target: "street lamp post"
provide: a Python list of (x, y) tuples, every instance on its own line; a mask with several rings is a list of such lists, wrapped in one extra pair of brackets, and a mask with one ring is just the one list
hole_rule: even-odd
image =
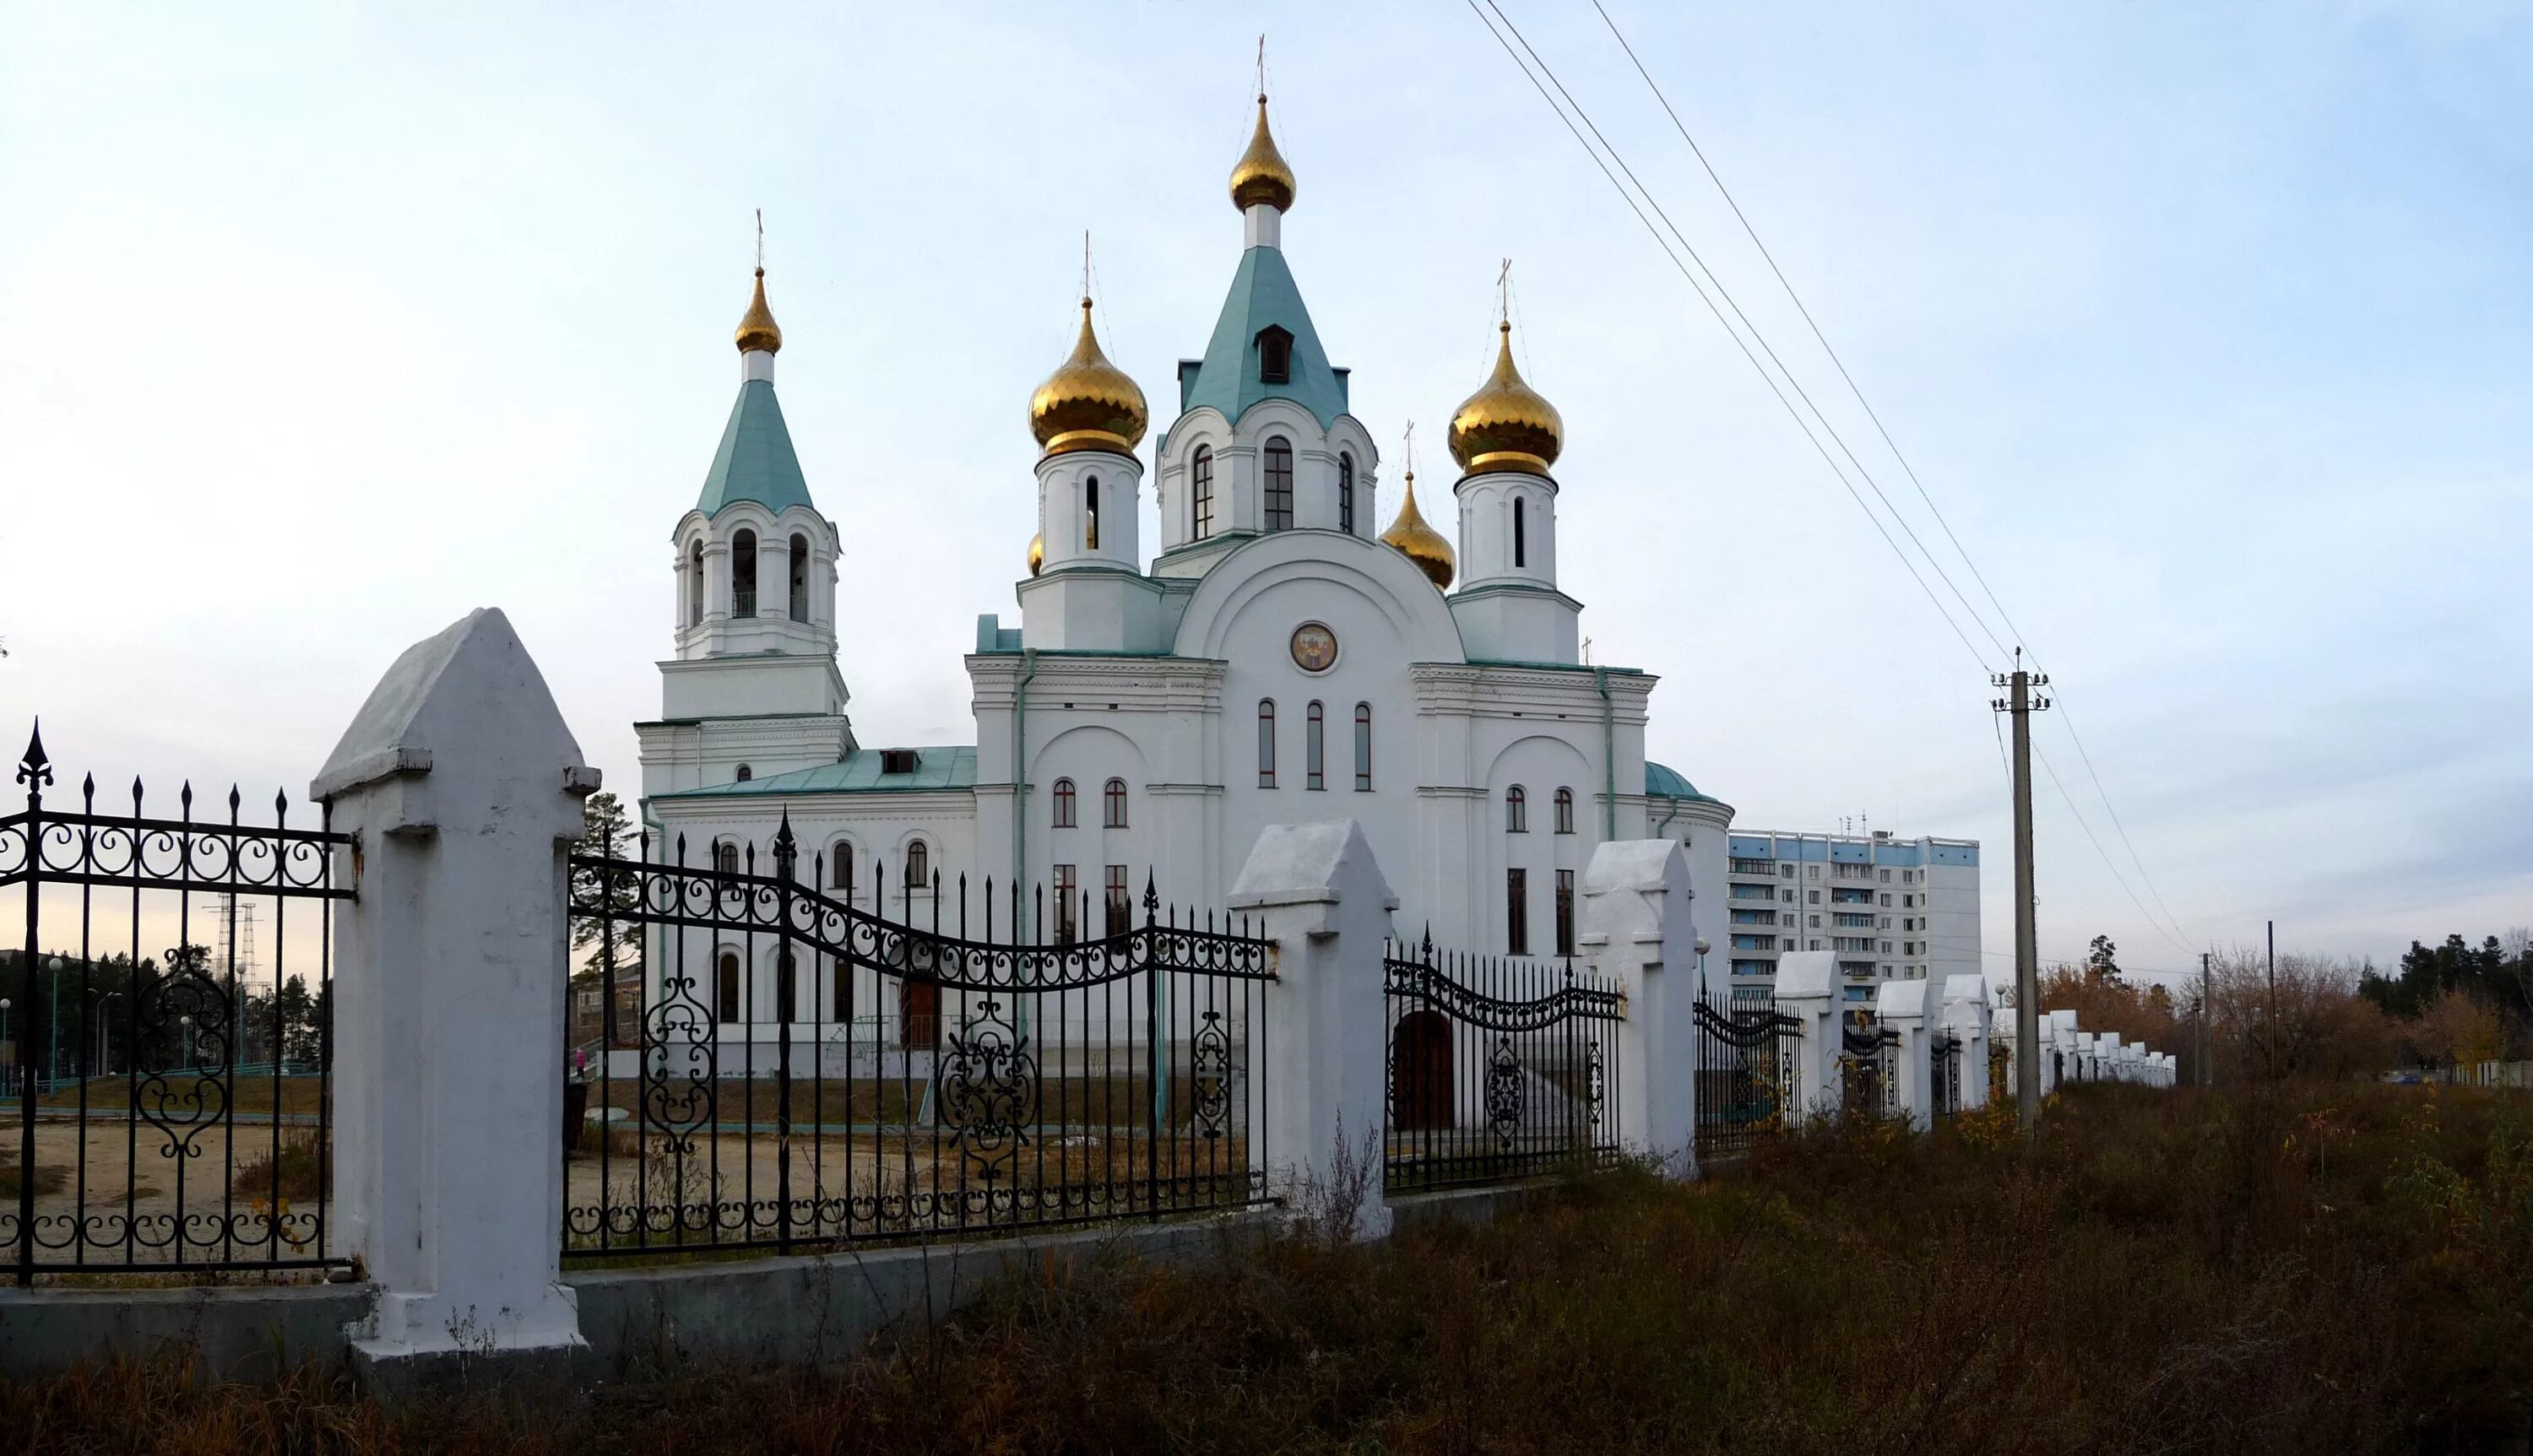
[[(8, 1015), (13, 1003), (7, 998), (0, 998), (0, 1043), (8, 1043)], [(11, 1063), (15, 1064), (14, 1046), (12, 1046)]]
[(121, 992), (109, 991), (98, 997), (96, 1003), (97, 1030), (97, 1057), (92, 1073), (96, 1076), (105, 1076), (109, 1071), (109, 1035), (110, 1023), (105, 1015), (105, 1004), (120, 996)]

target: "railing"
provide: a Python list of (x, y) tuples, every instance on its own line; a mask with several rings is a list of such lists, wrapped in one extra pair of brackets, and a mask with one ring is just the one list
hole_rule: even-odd
[[(0, 1033), (15, 1055), (15, 1149), (0, 1152), (0, 1250), (22, 1286), (39, 1275), (340, 1267), (329, 1252), (331, 911), (354, 893), (334, 884), (333, 852), (348, 836), (288, 825), (289, 802), (276, 793), (268, 826), (243, 822), (241, 793), (229, 790), (225, 819), (197, 820), (191, 785), (179, 791), (177, 818), (150, 817), (135, 779), (128, 813), (100, 812), (93, 777), (83, 782), (75, 812), (43, 802), (55, 776), (38, 734), (31, 736), (15, 775), (28, 793), (23, 811), (0, 818), (0, 903), (21, 902), (23, 951), (0, 955)], [(254, 954), (259, 907), (265, 957)]]
[[(729, 1250), (795, 1251), (860, 1241), (941, 1236), (1245, 1206), (1265, 1200), (1265, 994), (1275, 973), (1267, 941), (1176, 911), (1163, 915), (1149, 876), (1138, 925), (1112, 902), (1110, 935), (1087, 941), (1048, 940), (1047, 927), (1090, 924), (1090, 898), (1058, 915), (1043, 894), (931, 877), (922, 894), (901, 885), (896, 920), (823, 895), (824, 863), (799, 861), (787, 816), (764, 865), (749, 846), (737, 871), (688, 864), (682, 838), (667, 862), (589, 855), (571, 856), (573, 936), (602, 984), (610, 1018), (626, 977), (642, 987), (639, 1028), (607, 1028), (608, 1051), (587, 1085), (577, 1150), (565, 1151), (564, 1258), (576, 1260)], [(875, 873), (870, 902), (885, 910), (890, 890)]]
[(1900, 1041), (1896, 1029), (1869, 1026), (1842, 1028), (1839, 1060), (1842, 1076), (1842, 1117), (1853, 1120), (1870, 1120), (1894, 1117), (1900, 1113), (1900, 1091), (1891, 1054)]
[(1800, 1019), (1777, 1011), (1773, 1002), (1717, 1005), (1701, 990), (1692, 1014), (1697, 1027), (1697, 1120), (1695, 1149), (1700, 1164), (1745, 1156), (1762, 1139), (1784, 1132), (1793, 1106)]
[(1931, 1112), (1936, 1120), (1951, 1118), (1960, 1111), (1962, 1099), (1962, 1066), (1965, 1046), (1959, 1036), (1946, 1032), (1930, 1036)]
[(1384, 1131), (1384, 1183), (1390, 1194), (1509, 1181), (1616, 1156), (1621, 1130), (1609, 1086), (1617, 1072), (1616, 1026), (1625, 1014), (1624, 996), (1613, 986), (1564, 964), (1438, 951), (1429, 944), (1412, 948), (1392, 942), (1384, 960), (1387, 1041), (1387, 1126)]

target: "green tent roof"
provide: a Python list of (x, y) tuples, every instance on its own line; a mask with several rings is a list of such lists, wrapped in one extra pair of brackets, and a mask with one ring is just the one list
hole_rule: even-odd
[(709, 517), (733, 501), (749, 499), (777, 512), (795, 505), (811, 505), (810, 495), (770, 379), (744, 380), (709, 471), (696, 507)]
[(857, 748), (840, 762), (769, 777), (653, 795), (654, 799), (690, 799), (755, 795), (959, 790), (972, 788), (976, 779), (976, 748), (969, 744), (914, 748), (917, 762), (913, 774), (882, 774), (883, 749)]
[[(1249, 407), (1267, 397), (1288, 397), (1308, 409), (1324, 428), (1329, 426), (1348, 409), (1348, 388), (1343, 375), (1331, 368), (1280, 249), (1262, 246), (1246, 250), (1201, 364), (1181, 370), (1181, 412), (1210, 406), (1235, 423)], [(1292, 335), (1288, 382), (1268, 383), (1262, 381), (1257, 338), (1269, 325), (1279, 325)]]

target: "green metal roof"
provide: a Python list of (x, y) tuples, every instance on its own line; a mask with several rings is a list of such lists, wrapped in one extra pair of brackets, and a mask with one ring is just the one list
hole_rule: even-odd
[(1710, 802), (1719, 802), (1700, 792), (1684, 777), (1670, 767), (1648, 760), (1645, 766), (1645, 793), (1654, 796)]
[[(1235, 423), (1249, 407), (1267, 397), (1288, 397), (1309, 410), (1325, 429), (1349, 408), (1346, 379), (1329, 364), (1291, 272), (1279, 249), (1262, 246), (1246, 250), (1202, 362), (1192, 370), (1182, 367), (1180, 412), (1210, 406)], [(1288, 383), (1267, 383), (1261, 380), (1257, 336), (1272, 323), (1292, 334)]]
[(736, 796), (834, 793), (943, 791), (972, 788), (976, 781), (976, 748), (971, 745), (916, 747), (917, 763), (914, 773), (891, 775), (881, 773), (883, 749), (865, 748), (854, 750), (843, 761), (764, 778), (654, 795), (653, 799), (695, 799)]
[(697, 509), (710, 517), (732, 501), (750, 500), (777, 512), (792, 506), (812, 503), (771, 380), (744, 380), (697, 501)]

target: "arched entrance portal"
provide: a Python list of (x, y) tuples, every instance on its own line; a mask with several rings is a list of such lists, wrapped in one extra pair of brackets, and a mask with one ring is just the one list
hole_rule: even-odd
[(1448, 1020), (1437, 1011), (1419, 1010), (1401, 1018), (1393, 1029), (1391, 1048), (1391, 1124), (1396, 1130), (1443, 1129), (1453, 1127), (1453, 1077), (1451, 1041)]

